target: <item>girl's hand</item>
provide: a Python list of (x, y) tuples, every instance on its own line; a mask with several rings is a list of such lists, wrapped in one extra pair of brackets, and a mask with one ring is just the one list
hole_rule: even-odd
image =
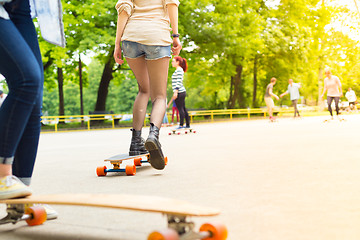
[(174, 100), (177, 99), (178, 95), (178, 93), (176, 92), (174, 92), (173, 97)]
[(115, 62), (121, 65), (124, 63), (124, 59), (123, 61), (122, 58), (121, 47), (119, 46), (117, 47), (115, 47), (114, 54), (114, 56)]
[(174, 37), (176, 38), (173, 38), (173, 46), (171, 50), (172, 50), (172, 54), (175, 56), (179, 55), (182, 48), (182, 46), (178, 37)]

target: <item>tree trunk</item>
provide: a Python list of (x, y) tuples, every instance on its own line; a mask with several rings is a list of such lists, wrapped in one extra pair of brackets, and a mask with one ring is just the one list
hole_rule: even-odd
[(237, 88), (237, 92), (236, 94), (238, 102), (238, 105), (240, 108), (245, 106), (242, 104), (244, 103), (243, 86), (242, 75), (243, 67), (242, 65), (238, 65), (236, 71), (237, 69), (237, 73), (235, 79), (235, 91)]
[(82, 65), (81, 56), (79, 53), (79, 79), (80, 95), (80, 115), (84, 115), (83, 96), (83, 87), (82, 70)]
[(115, 62), (113, 57), (113, 50), (109, 56), (108, 55), (108, 60), (105, 65), (99, 86), (95, 108), (95, 112), (106, 111), (106, 101), (108, 93), (108, 89), (110, 82), (113, 78), (113, 69)]
[(323, 69), (321, 60), (320, 59), (320, 64), (318, 78), (318, 101), (317, 105), (321, 107), (323, 106), (323, 99), (321, 97), (323, 89), (322, 89), (323, 73)]
[(241, 88), (241, 78), (243, 67), (242, 65), (238, 65), (236, 68), (236, 75), (231, 77), (231, 78), (230, 97), (228, 102), (229, 106), (229, 108), (235, 108), (236, 101), (238, 101), (239, 106), (240, 106), (243, 99)]
[(255, 108), (257, 105), (256, 101), (257, 93), (257, 69), (258, 59), (258, 55), (255, 55), (254, 61), (253, 78), (253, 93), (252, 106)]
[[(64, 93), (63, 86), (64, 82), (63, 73), (63, 69), (61, 68), (57, 68), (58, 87), (59, 99), (59, 116), (63, 116), (65, 115), (64, 100)], [(59, 121), (62, 122), (64, 121)]]
[(232, 75), (231, 79), (230, 88), (230, 94), (228, 102), (228, 108), (234, 108), (231, 106), (234, 106), (234, 99), (233, 95), (234, 83), (234, 78)]
[(43, 64), (43, 69), (44, 71), (48, 69), (53, 63), (53, 59), (50, 59), (50, 60)]

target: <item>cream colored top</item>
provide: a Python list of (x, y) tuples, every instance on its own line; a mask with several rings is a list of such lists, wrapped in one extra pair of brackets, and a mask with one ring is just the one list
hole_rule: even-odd
[(340, 97), (340, 88), (341, 84), (339, 78), (335, 76), (331, 76), (330, 78), (325, 78), (324, 83), (325, 87), (326, 85), (327, 92), (327, 96), (334, 97)]
[(118, 1), (115, 7), (120, 15), (121, 11), (126, 11), (129, 16), (129, 18), (124, 30), (121, 40), (124, 40), (136, 42), (147, 45), (154, 45), (167, 46), (171, 45), (172, 41), (170, 34), (171, 29), (170, 26), (170, 22), (166, 6), (169, 4), (176, 4), (177, 6), (181, 3), (177, 0), (118, 0)]

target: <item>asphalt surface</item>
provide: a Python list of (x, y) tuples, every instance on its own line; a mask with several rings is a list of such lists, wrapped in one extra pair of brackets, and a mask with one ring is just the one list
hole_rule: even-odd
[[(131, 134), (128, 129), (42, 134), (33, 178), (32, 187), (36, 194), (67, 193), (117, 193), (158, 196), (185, 200), (191, 203), (221, 209), (221, 215), (214, 217), (192, 218), (198, 228), (205, 221), (223, 222), (228, 228), (230, 240), (256, 240), (337, 239), (356, 240), (360, 239), (360, 146), (359, 138), (360, 126), (360, 115), (347, 115), (345, 123), (335, 120), (328, 123), (322, 122), (329, 117), (310, 117), (299, 120), (285, 118), (271, 124), (268, 120), (238, 121), (192, 125), (198, 133), (169, 136), (170, 128), (162, 128), (160, 140), (169, 163), (165, 170), (159, 171), (149, 167), (141, 167), (134, 176), (110, 173), (105, 177), (97, 177), (95, 171), (97, 166), (104, 165), (103, 159), (121, 153), (127, 153)], [(154, 230), (166, 228), (166, 218), (160, 214), (99, 208), (53, 205), (59, 214), (59, 218), (36, 227), (29, 227), (24, 223), (0, 225), (0, 239), (122, 239), (146, 239), (148, 234)], [(5, 206), (0, 206), (0, 216), (5, 216)], [(144, 128), (144, 136), (147, 136), (148, 128)]]

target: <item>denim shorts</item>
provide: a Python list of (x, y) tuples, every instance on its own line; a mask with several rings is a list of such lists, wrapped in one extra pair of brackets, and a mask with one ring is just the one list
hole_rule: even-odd
[(140, 43), (128, 41), (122, 41), (122, 45), (123, 55), (127, 58), (138, 58), (144, 56), (146, 60), (155, 60), (160, 59), (166, 57), (171, 57), (171, 46), (161, 46), (145, 45)]

